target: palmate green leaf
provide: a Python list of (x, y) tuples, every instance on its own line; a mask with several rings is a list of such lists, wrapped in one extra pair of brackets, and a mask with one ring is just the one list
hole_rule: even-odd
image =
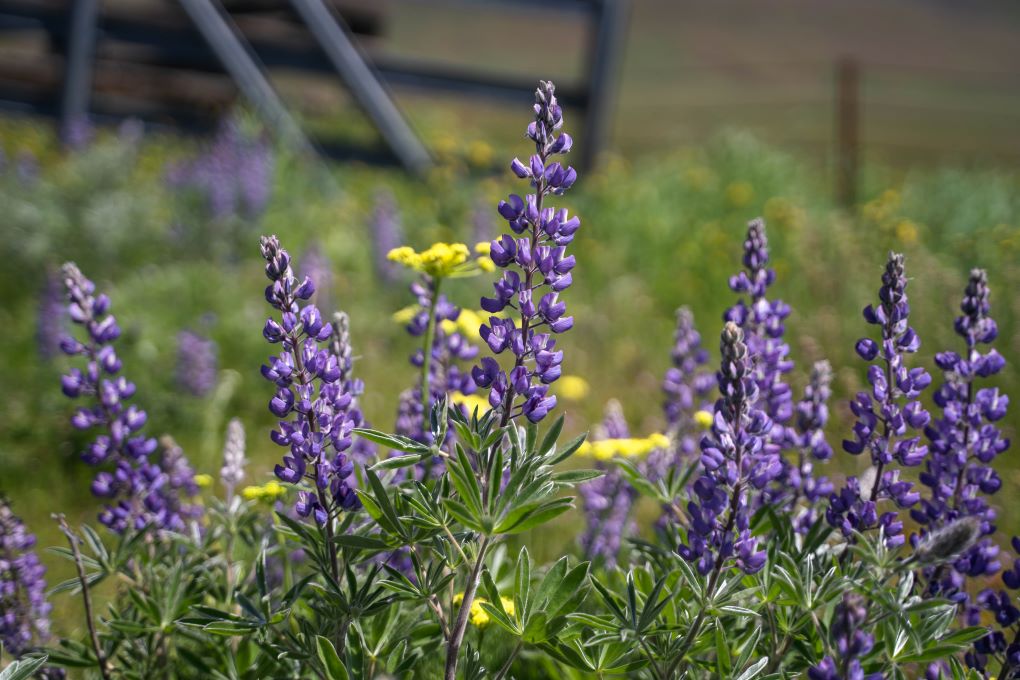
[(327, 680), (350, 680), (348, 672), (346, 668), (340, 659), (332, 642), (319, 634), (316, 638), (316, 643), (317, 655), (325, 670)]
[(545, 641), (549, 637), (546, 630), (548, 619), (547, 614), (542, 611), (536, 611), (530, 616), (523, 632), (522, 638), (527, 642), (533, 644)]
[(542, 456), (546, 456), (554, 451), (558, 439), (562, 431), (564, 420), (564, 415), (560, 414), (554, 422), (543, 438), (537, 452)]
[(48, 657), (45, 655), (35, 658), (26, 658), (14, 661), (0, 672), (0, 680), (26, 680), (32, 677), (37, 671), (41, 669), (46, 662)]
[(442, 500), (446, 511), (465, 527), (474, 531), (485, 533), (485, 529), (479, 521), (475, 519), (470, 510), (462, 503), (454, 499), (448, 498)]
[(420, 455), (412, 455), (396, 456), (384, 459), (370, 466), (370, 469), (374, 471), (389, 471), (413, 466), (419, 463), (425, 458), (429, 457), (428, 453)]
[(526, 622), (529, 614), (531, 586), (531, 570), (530, 555), (525, 545), (519, 553), (515, 569), (514, 592), (515, 613), (519, 621)]
[(511, 524), (505, 521), (496, 527), (496, 533), (507, 534), (514, 534), (522, 532), (545, 523), (574, 507), (572, 498), (568, 497), (547, 501), (524, 515)]
[(510, 634), (516, 637), (520, 637), (524, 634), (508, 616), (501, 606), (495, 606), (493, 602), (499, 603), (498, 597), (497, 600), (481, 602), (479, 603), (482, 609), (489, 615), (490, 619)]
[(391, 449), (408, 453), (421, 454), (430, 452), (430, 447), (426, 445), (409, 438), (394, 434), (390, 434), (373, 429), (361, 428), (354, 428), (353, 433), (378, 445)]
[(769, 662), (769, 657), (767, 656), (758, 660), (742, 672), (735, 680), (751, 680), (759, 675)]
[(550, 465), (555, 465), (564, 461), (576, 452), (587, 438), (588, 433), (586, 432), (571, 440), (560, 450), (549, 458), (547, 462)]
[(605, 470), (582, 469), (580, 470), (571, 470), (552, 474), (552, 481), (559, 486), (572, 486), (604, 476)]

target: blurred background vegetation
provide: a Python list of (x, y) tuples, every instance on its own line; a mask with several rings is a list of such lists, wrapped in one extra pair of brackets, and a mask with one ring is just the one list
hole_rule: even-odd
[[(574, 286), (566, 296), (577, 327), (563, 338), (565, 372), (587, 380), (588, 394), (561, 395), (571, 431), (583, 431), (599, 420), (606, 400), (619, 398), (636, 435), (660, 429), (660, 380), (669, 363), (674, 309), (683, 303), (692, 307), (706, 345), (715, 356), (722, 311), (734, 300), (725, 282), (739, 267), (747, 219), (765, 216), (778, 280), (773, 292), (794, 307), (786, 331), (798, 366), (791, 379), (799, 393), (812, 361), (828, 357), (837, 374), (830, 438), (836, 444), (850, 428), (847, 398), (865, 382), (852, 345), (867, 330), (859, 310), (874, 299), (888, 249), (906, 252), (914, 322), (924, 344), (917, 359), (934, 372), (933, 353), (960, 347), (951, 327), (970, 267), (988, 269), (1006, 368), (994, 382), (1006, 393), (1020, 393), (1020, 173), (1013, 167), (1019, 154), (1020, 12), (1013, 3), (871, 2), (678, 2), (637, 1), (621, 81), (612, 149), (597, 170), (584, 175), (563, 202), (581, 217)], [(275, 232), (302, 266), (318, 257), (332, 272), (319, 302), (349, 312), (366, 415), (377, 428), (392, 426), (398, 393), (416, 380), (407, 358), (414, 347), (391, 314), (412, 301), (404, 279), (384, 283), (374, 264), (372, 232), (392, 201), (407, 243), (420, 248), (436, 240), (476, 241), (499, 233), (495, 202), (521, 185), (504, 170), (510, 157), (528, 152), (521, 135), (529, 111), (401, 94), (398, 98), (440, 161), (423, 180), (392, 169), (355, 164), (327, 165), (273, 146), (254, 119), (241, 110), (227, 114), (234, 131), (199, 140), (158, 130), (100, 128), (71, 149), (63, 148), (44, 121), (0, 117), (0, 221), (0, 325), (4, 330), (0, 368), (0, 487), (46, 546), (61, 542), (49, 512), (65, 512), (75, 521), (92, 521), (97, 505), (87, 490), (92, 471), (76, 457), (85, 439), (67, 424), (73, 406), (59, 391), (59, 375), (68, 362), (40, 345), (40, 318), (47, 318), (48, 284), (60, 263), (71, 258), (110, 295), (124, 335), (118, 347), (154, 435), (172, 433), (201, 472), (217, 474), (226, 420), (238, 415), (249, 431), (250, 480), (266, 481), (280, 451), (268, 441), (270, 389), (257, 370), (271, 351), (260, 334), (266, 311), (257, 238)], [(527, 50), (493, 9), (479, 20), (410, 3), (394, 14), (392, 43), (406, 55), (472, 56), (546, 78), (572, 73), (570, 27), (528, 22)], [(832, 64), (846, 54), (860, 59), (863, 155), (858, 204), (846, 209), (832, 200)], [(182, 387), (178, 364), (179, 334), (185, 329), (216, 342), (217, 380), (212, 390), (198, 397)], [(281, 83), (314, 123), (354, 136), (373, 135), (336, 93), (302, 92), (299, 82)], [(561, 552), (577, 531), (580, 514), (561, 517), (556, 533), (530, 539), (540, 560)], [(490, 276), (451, 285), (453, 301), (471, 310), (490, 289)], [(1015, 450), (1000, 461), (1007, 499), (1020, 482)], [(1020, 512), (1006, 502), (1001, 525), (1014, 534), (1020, 527)], [(846, 472), (864, 463), (840, 452), (831, 467)], [(67, 575), (67, 563), (46, 557), (54, 581)], [(1005, 428), (1015, 435), (1018, 410), (1013, 409)], [(57, 630), (75, 629), (57, 618)]]

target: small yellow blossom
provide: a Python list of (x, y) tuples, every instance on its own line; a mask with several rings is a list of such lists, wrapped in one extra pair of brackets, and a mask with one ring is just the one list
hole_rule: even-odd
[(912, 245), (916, 243), (918, 239), (919, 229), (917, 224), (912, 221), (907, 219), (903, 219), (898, 222), (895, 228), (896, 235), (899, 240), (906, 245)]
[(208, 488), (212, 486), (213, 480), (212, 476), (208, 474), (196, 474), (194, 477), (195, 484), (201, 488)]
[(476, 394), (466, 395), (459, 392), (450, 393), (450, 402), (459, 406), (464, 406), (469, 414), (474, 414), (476, 407), (480, 417), (492, 408), (487, 399)]
[(424, 251), (418, 252), (408, 246), (402, 246), (391, 250), (387, 255), (388, 259), (408, 268), (439, 278), (450, 276), (470, 258), (470, 251), (464, 243), (440, 243), (434, 244)]
[[(481, 605), (488, 602), (485, 598), (477, 597), (472, 601), (470, 609), (470, 615), (469, 620), (471, 624), (477, 627), (485, 627), (491, 620), (491, 618)], [(514, 616), (515, 612), (515, 608), (513, 600), (504, 596), (500, 596), (500, 601), (505, 612), (510, 616)], [(454, 606), (458, 606), (463, 602), (464, 592), (455, 594), (453, 601)]]
[(670, 441), (666, 434), (656, 433), (644, 438), (611, 438), (591, 442), (587, 441), (582, 444), (577, 451), (577, 455), (591, 457), (597, 460), (606, 461), (615, 457), (634, 458), (642, 457), (655, 450), (669, 447)]
[(713, 184), (715, 179), (713, 173), (709, 168), (702, 166), (693, 166), (686, 169), (684, 176), (685, 182), (692, 188), (698, 191), (703, 191), (707, 189)]
[(411, 322), (421, 309), (415, 305), (409, 305), (399, 310), (392, 315), (392, 319), (397, 323), (403, 325)]
[(474, 247), (474, 253), (481, 255), (489, 255), (491, 252), (491, 241), (478, 242)]
[(694, 422), (700, 427), (706, 429), (712, 426), (714, 420), (714, 416), (710, 411), (704, 410), (699, 410), (694, 415)]
[(490, 273), (495, 271), (496, 267), (495, 263), (491, 258), (486, 256), (487, 257), (479, 257), (476, 261), (480, 269), (486, 272)]
[(286, 495), (287, 491), (285, 487), (275, 480), (272, 480), (261, 486), (251, 486), (245, 487), (242, 491), (242, 497), (248, 500), (260, 501), (268, 503), (272, 503)]
[(745, 181), (731, 182), (725, 189), (726, 200), (734, 207), (743, 207), (752, 201), (754, 197), (754, 189), (752, 185)]
[(590, 387), (587, 381), (583, 378), (579, 376), (569, 375), (563, 375), (556, 384), (557, 393), (565, 399), (572, 401), (581, 401), (590, 393)]

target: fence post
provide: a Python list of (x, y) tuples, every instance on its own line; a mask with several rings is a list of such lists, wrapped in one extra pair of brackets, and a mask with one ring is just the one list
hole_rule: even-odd
[(579, 166), (584, 169), (592, 168), (609, 135), (609, 125), (612, 119), (613, 100), (616, 90), (616, 72), (623, 47), (629, 12), (629, 0), (597, 0), (597, 9), (593, 14), (593, 25), (589, 40), (588, 57), (589, 84), (587, 89), (583, 144)]
[(856, 203), (857, 195), (859, 140), (859, 66), (856, 60), (850, 57), (843, 57), (836, 64), (836, 132), (837, 136), (836, 179), (836, 199), (844, 208), (850, 208)]
[(99, 0), (75, 0), (71, 8), (69, 36), (64, 54), (64, 79), (60, 110), (60, 135), (65, 141), (73, 126), (83, 124), (88, 114), (93, 72), (99, 10)]

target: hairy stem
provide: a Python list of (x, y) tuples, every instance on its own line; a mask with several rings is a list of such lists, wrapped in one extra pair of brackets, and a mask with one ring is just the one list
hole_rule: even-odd
[(87, 579), (79, 546), (79, 539), (70, 528), (63, 514), (52, 516), (58, 521), (60, 529), (68, 539), (73, 555), (81, 588), (85, 613), (85, 617), (91, 643), (96, 657), (99, 670), (103, 680), (110, 680), (111, 676), (108, 661), (103, 653), (97, 631), (95, 627), (92, 602)]
[(485, 537), (480, 544), (477, 556), (466, 584), (464, 594), (450, 638), (447, 645), (447, 652), (445, 668), (445, 680), (456, 680), (456, 673), (460, 649), (462, 645), (468, 622), (470, 611), (477, 589), (480, 574), (489, 545), (489, 537)]

